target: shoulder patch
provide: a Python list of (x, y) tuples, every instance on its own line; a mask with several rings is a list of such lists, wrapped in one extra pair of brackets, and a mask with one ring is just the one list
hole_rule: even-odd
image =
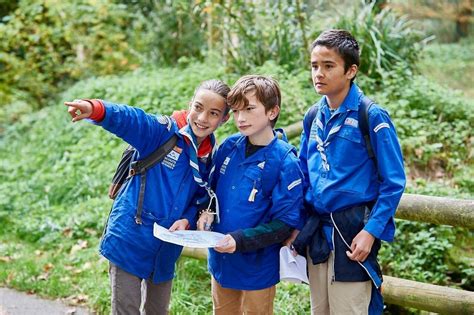
[(171, 127), (171, 120), (168, 116), (162, 115), (157, 115), (157, 120), (160, 124), (164, 125), (168, 125), (167, 126), (168, 131), (170, 131)]

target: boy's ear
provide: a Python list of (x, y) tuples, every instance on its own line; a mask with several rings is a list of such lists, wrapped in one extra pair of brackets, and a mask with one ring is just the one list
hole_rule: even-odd
[(275, 119), (278, 115), (280, 111), (280, 107), (277, 105), (275, 105), (270, 111), (269, 116), (270, 120), (271, 120)]
[(358, 66), (354, 64), (350, 66), (346, 73), (347, 78), (350, 80), (352, 80), (356, 75), (358, 71)]

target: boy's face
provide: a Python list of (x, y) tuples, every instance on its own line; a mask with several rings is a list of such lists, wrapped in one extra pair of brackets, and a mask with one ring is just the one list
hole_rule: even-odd
[(344, 61), (340, 55), (333, 49), (328, 48), (324, 46), (316, 46), (311, 53), (311, 71), (314, 88), (318, 94), (325, 95), (329, 97), (336, 97), (341, 95), (345, 96), (350, 86), (351, 79), (357, 74), (357, 65), (352, 65), (346, 73), (344, 70)]
[(198, 90), (190, 104), (190, 109), (188, 115), (190, 125), (199, 143), (208, 136), (215, 131), (217, 127), (228, 119), (228, 115), (225, 115), (226, 104), (224, 98), (215, 92), (205, 89)]
[(252, 144), (259, 144), (266, 141), (260, 141), (262, 140), (271, 133), (273, 136), (273, 130), (271, 121), (276, 118), (279, 112), (279, 107), (277, 106), (266, 112), (264, 105), (258, 100), (254, 92), (251, 91), (245, 94), (248, 101), (248, 105), (241, 108), (232, 108), (235, 123), (241, 134), (249, 137)]

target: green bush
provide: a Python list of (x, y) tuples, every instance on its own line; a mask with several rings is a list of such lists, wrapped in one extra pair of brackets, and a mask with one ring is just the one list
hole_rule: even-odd
[(19, 1), (19, 6), (11, 15), (5, 16), (0, 24), (0, 95), (0, 106), (19, 99), (27, 100), (32, 107), (43, 105), (51, 97), (74, 80), (92, 75), (104, 75), (120, 71), (126, 71), (138, 67), (127, 29), (134, 19), (125, 6), (116, 4), (109, 0), (64, 2), (51, 0), (31, 1)]
[[(348, 30), (352, 33), (359, 43), (361, 52), (361, 60), (360, 71), (369, 77), (375, 80), (376, 83), (381, 83), (392, 70), (401, 67), (408, 69), (413, 69), (416, 65), (422, 45), (422, 34), (416, 27), (413, 22), (405, 17), (399, 17), (388, 8), (380, 10), (374, 1), (368, 4), (351, 7), (351, 11), (339, 15), (339, 19), (335, 24), (335, 28), (340, 28)], [(397, 75), (402, 75), (402, 72), (397, 72)], [(403, 79), (407, 76), (403, 77), (398, 79)]]

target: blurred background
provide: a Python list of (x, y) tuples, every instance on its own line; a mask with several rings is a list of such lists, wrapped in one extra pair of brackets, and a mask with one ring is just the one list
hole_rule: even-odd
[[(176, 1), (48, 0), (0, 1), (0, 285), (52, 298), (66, 298), (70, 303), (85, 305), (99, 314), (110, 313), (107, 263), (98, 255), (97, 247), (111, 204), (106, 194), (109, 181), (126, 145), (107, 133), (86, 123), (72, 124), (62, 102), (78, 98), (99, 98), (140, 107), (152, 113), (170, 114), (174, 110), (186, 107), (200, 81), (217, 77), (232, 85), (242, 74), (255, 73), (271, 75), (281, 82), (283, 105), (277, 128), (302, 120), (307, 108), (319, 99), (312, 86), (310, 75), (309, 46), (322, 30), (341, 27), (352, 32), (361, 45), (361, 66), (357, 81), (365, 93), (388, 110), (393, 118), (402, 145), (408, 179), (407, 193), (474, 199), (473, 133), (474, 119), (474, 21), (472, 0), (315, 1), (295, 0)], [(384, 274), (472, 291), (474, 275), (473, 233), (467, 229), (399, 220), (396, 242), (382, 247), (381, 258)], [(205, 261), (182, 257), (179, 261), (172, 299), (172, 314), (207, 314), (211, 312), (210, 283)], [(275, 314), (309, 314), (309, 289), (304, 285), (279, 284)], [(387, 304), (386, 314), (412, 314), (420, 311)], [(220, 139), (237, 130), (230, 121), (217, 132)], [(299, 138), (290, 141), (298, 147)]]

